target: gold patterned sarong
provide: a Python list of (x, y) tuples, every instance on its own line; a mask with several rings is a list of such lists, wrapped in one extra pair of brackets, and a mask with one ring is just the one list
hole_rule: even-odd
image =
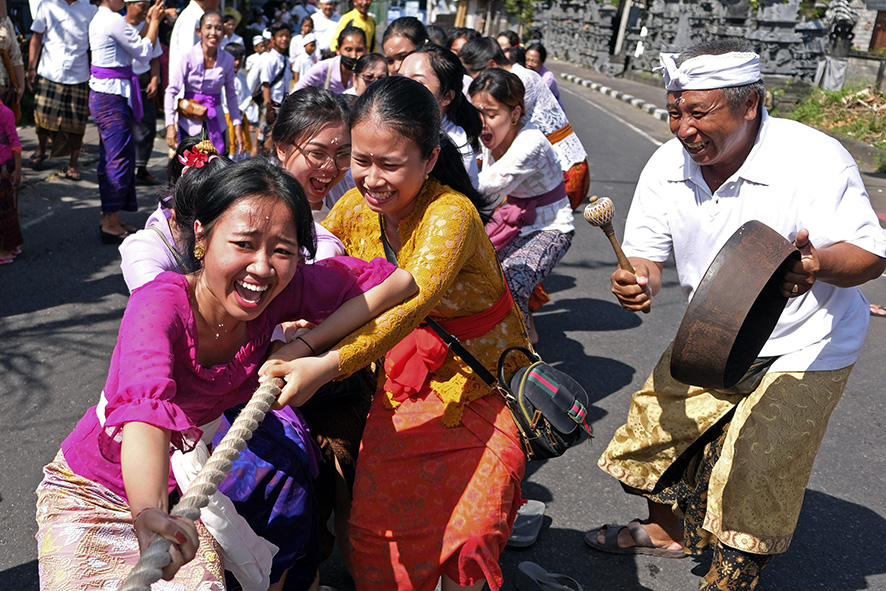
[(747, 395), (730, 394), (682, 384), (670, 376), (670, 346), (641, 389), (633, 395), (626, 424), (618, 429), (598, 462), (601, 468), (629, 487), (651, 493), (666, 470), (709, 429), (734, 409), (720, 457), (714, 465), (708, 490), (704, 528), (729, 547), (756, 554), (775, 554), (787, 551), (797, 522), (806, 486), (831, 413), (842, 394), (852, 367), (829, 371), (768, 373), (754, 392)]
[[(128, 505), (125, 500), (102, 485), (72, 473), (60, 451), (54, 461), (44, 468), (45, 478), (37, 488), (38, 558), (41, 591), (79, 591), (119, 588), (139, 558), (139, 548)], [(217, 543), (202, 523), (196, 522), (200, 543), (195, 559), (180, 569), (172, 581), (160, 581), (152, 585), (152, 591), (224, 591), (224, 567)]]

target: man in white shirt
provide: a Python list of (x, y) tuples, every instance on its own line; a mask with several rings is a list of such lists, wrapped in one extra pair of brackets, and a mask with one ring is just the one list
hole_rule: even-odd
[(51, 157), (71, 155), (65, 177), (79, 181), (78, 160), (88, 116), (88, 81), (90, 76), (88, 56), (88, 26), (98, 9), (86, 0), (41, 0), (31, 27), (33, 34), (30, 41), (27, 80), (29, 89), (36, 95), (34, 112), (39, 146), (28, 162), (37, 170), (46, 158), (47, 140), (53, 136)]
[(335, 9), (335, 4), (334, 0), (319, 0), (318, 4), (319, 10), (310, 16), (315, 24), (313, 33), (317, 42), (317, 47), (319, 51), (328, 51), (330, 47), (330, 42), (341, 16)]
[[(775, 328), (759, 354), (760, 371), (747, 376), (749, 384), (738, 390), (720, 391), (679, 383), (670, 374), (670, 346), (642, 389), (634, 394), (626, 423), (618, 429), (598, 463), (629, 492), (647, 497), (650, 519), (620, 526), (604, 526), (587, 534), (585, 543), (598, 550), (619, 554), (648, 554), (674, 558), (700, 554), (705, 545), (714, 545), (713, 560), (699, 587), (700, 591), (752, 590), (772, 556), (786, 551), (793, 536), (812, 466), (832, 411), (859, 356), (869, 320), (868, 305), (856, 286), (879, 276), (886, 268), (886, 238), (873, 211), (855, 162), (836, 140), (799, 123), (770, 117), (762, 106), (763, 90), (759, 58), (743, 40), (716, 40), (695, 46), (683, 54), (662, 54), (671, 130), (675, 138), (658, 149), (642, 172), (627, 219), (624, 249), (636, 271), (617, 270), (611, 275), (612, 290), (623, 307), (632, 311), (648, 310), (661, 287), (664, 262), (673, 254), (679, 279), (688, 298), (692, 296), (709, 264), (734, 231), (750, 220), (759, 220), (792, 242), (802, 256), (779, 277), (776, 289), (788, 300)], [(674, 512), (682, 511), (683, 526)]]
[(170, 72), (178, 68), (181, 61), (199, 40), (197, 33), (198, 24), (204, 12), (218, 10), (221, 0), (191, 0), (186, 8), (181, 12), (176, 20), (170, 37), (168, 66)]
[[(139, 76), (139, 81), (142, 97), (143, 115), (140, 120), (133, 119), (133, 138), (135, 149), (136, 183), (144, 185), (157, 185), (161, 182), (150, 173), (147, 167), (153, 148), (156, 131), (157, 110), (155, 101), (158, 95), (159, 77), (159, 59), (162, 54), (162, 47), (159, 43), (154, 46), (150, 64), (144, 65), (141, 61), (133, 59), (132, 64), (133, 73)], [(137, 35), (141, 32), (150, 4), (150, 0), (125, 0), (126, 13), (125, 20), (127, 24)]]

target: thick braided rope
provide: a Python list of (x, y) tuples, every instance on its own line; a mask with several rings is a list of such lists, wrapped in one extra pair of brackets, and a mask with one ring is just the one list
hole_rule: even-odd
[[(225, 477), (231, 466), (280, 393), (283, 381), (278, 378), (267, 381), (260, 386), (238, 416), (227, 433), (193, 481), (187, 491), (171, 511), (170, 515), (186, 517), (193, 520), (199, 519), (201, 508), (207, 506), (211, 496), (217, 492), (218, 486)], [(168, 553), (171, 542), (158, 534), (145, 550), (121, 587), (121, 591), (149, 591), (152, 584), (161, 579), (162, 569), (170, 563), (171, 559)]]

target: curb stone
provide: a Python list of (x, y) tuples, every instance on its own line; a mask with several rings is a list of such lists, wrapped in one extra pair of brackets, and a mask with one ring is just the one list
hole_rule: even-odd
[(567, 73), (560, 73), (561, 78), (575, 84), (580, 85), (630, 104), (635, 107), (644, 111), (656, 118), (664, 122), (668, 122), (668, 115), (667, 111), (653, 104), (632, 96), (627, 93), (621, 92), (595, 82)]

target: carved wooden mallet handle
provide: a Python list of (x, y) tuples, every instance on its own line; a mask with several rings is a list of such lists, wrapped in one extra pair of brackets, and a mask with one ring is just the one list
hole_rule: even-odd
[[(589, 202), (584, 211), (584, 218), (593, 226), (600, 227), (608, 237), (621, 268), (635, 275), (635, 270), (624, 253), (616, 236), (611, 222), (614, 216), (615, 208), (612, 200), (607, 197), (598, 198), (595, 194), (589, 198)], [(644, 313), (649, 313), (649, 308), (643, 310)]]

